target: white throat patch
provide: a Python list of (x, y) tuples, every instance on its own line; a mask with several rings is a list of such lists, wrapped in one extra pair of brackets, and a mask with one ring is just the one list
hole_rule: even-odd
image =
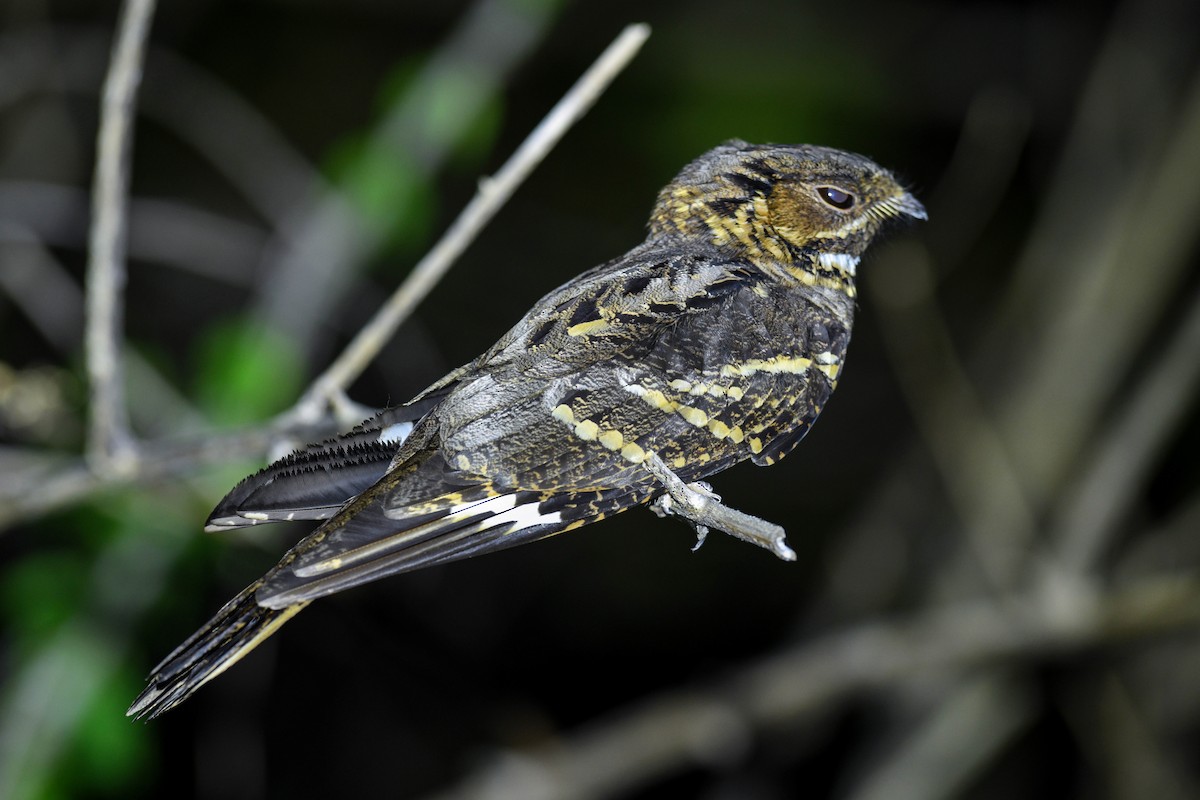
[(837, 253), (820, 253), (817, 257), (817, 264), (823, 268), (835, 270), (843, 272), (848, 275), (855, 276), (857, 266), (859, 262), (859, 257), (847, 254)]

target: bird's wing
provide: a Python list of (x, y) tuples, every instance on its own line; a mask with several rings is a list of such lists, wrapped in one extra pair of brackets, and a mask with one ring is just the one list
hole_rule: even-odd
[[(822, 408), (834, 386), (849, 338), (850, 301), (843, 297), (794, 290), (743, 264), (691, 258), (669, 260), (650, 271), (620, 270), (601, 276), (576, 292), (560, 291), (548, 296), (481, 361), (482, 377), (458, 389), (439, 408), (443, 457), (465, 470), (485, 475), (502, 487), (559, 491), (588, 490), (647, 480), (641, 461), (652, 451), (687, 481), (716, 473), (745, 458), (769, 464), (792, 449)], [(833, 311), (825, 303), (843, 304)]]
[(294, 520), (320, 520), (329, 518), (348, 501), (382, 478), (405, 440), (419, 421), (444, 398), (453, 383), (437, 384), (408, 404), (383, 410), (348, 433), (306, 446), (244, 479), (221, 500), (207, 520), (206, 530), (214, 532), (264, 523)]
[(263, 580), (256, 593), (257, 603), (268, 608), (281, 609), (391, 575), (527, 543), (600, 518), (648, 499), (650, 492), (646, 487), (619, 487), (588, 493), (559, 493), (524, 490), (501, 490), (488, 481), (467, 482), (468, 476), (447, 465), (433, 441), (349, 503), (294, 548)]
[[(653, 288), (653, 279), (621, 270), (577, 292), (551, 317), (542, 316), (546, 303), (567, 301), (552, 294), (459, 380), (447, 397), (422, 420), (405, 446), (408, 454), (295, 548), (258, 588), (257, 602), (278, 609), (397, 573), (531, 542), (649, 501), (660, 489), (640, 463), (651, 450), (686, 480), (697, 480), (747, 458), (776, 453), (776, 442), (795, 444), (831, 392), (830, 376), (800, 363), (800, 357), (780, 358), (780, 337), (788, 338), (793, 350), (808, 348), (810, 335), (793, 311), (771, 314), (766, 309), (785, 300), (760, 290), (753, 275), (691, 263), (674, 286)], [(718, 277), (703, 284), (696, 274)], [(652, 292), (639, 301), (634, 290)]]

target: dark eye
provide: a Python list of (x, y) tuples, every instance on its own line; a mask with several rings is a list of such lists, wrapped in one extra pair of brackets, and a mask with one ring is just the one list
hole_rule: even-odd
[(835, 187), (826, 186), (817, 188), (817, 192), (823, 201), (836, 208), (844, 210), (851, 208), (855, 202), (855, 196)]

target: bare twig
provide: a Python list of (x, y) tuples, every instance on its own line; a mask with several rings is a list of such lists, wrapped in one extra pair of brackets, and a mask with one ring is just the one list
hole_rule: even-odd
[(960, 682), (949, 681), (944, 695), (936, 708), (917, 724), (905, 730), (893, 753), (876, 768), (849, 797), (853, 800), (942, 800), (961, 796), (966, 785), (1003, 751), (1034, 719), (1038, 710), (1033, 691), (1012, 676), (998, 670)]
[(1106, 670), (1098, 675), (1082, 675), (1072, 681), (1057, 704), (1080, 747), (1086, 748), (1085, 758), (1095, 766), (1096, 784), (1106, 786), (1106, 795), (1115, 798), (1153, 797), (1157, 800), (1177, 800), (1200, 797), (1200, 792), (1172, 757), (1173, 745), (1161, 739), (1161, 731), (1155, 731), (1139, 698), (1138, 681), (1129, 682), (1127, 669), (1124, 675)]
[(1200, 537), (1196, 537), (1196, 531), (1200, 531), (1200, 487), (1195, 487), (1189, 495), (1182, 498), (1168, 517), (1149, 529), (1131, 538), (1114, 570), (1114, 580), (1126, 582), (1186, 563), (1200, 564)]
[(0, 244), (4, 267), (0, 271), (0, 292), (7, 294), (42, 336), (65, 356), (76, 351), (80, 337), (84, 303), (83, 293), (76, 281), (27, 226), (11, 219), (0, 221)]
[(93, 217), (89, 239), (86, 345), (88, 374), (91, 392), (88, 454), (91, 465), (97, 472), (129, 470), (135, 458), (135, 447), (129, 431), (124, 397), (122, 359), (123, 296), (127, 229), (126, 215), (134, 106), (155, 0), (128, 0), (122, 6), (117, 35), (103, 91), (93, 191)]
[(945, 609), (929, 611), (911, 620), (871, 623), (786, 650), (754, 664), (724, 681), (658, 696), (607, 721), (531, 751), (505, 753), (456, 787), (435, 797), (439, 800), (498, 800), (504, 798), (582, 800), (615, 796), (692, 763), (723, 760), (736, 751), (754, 731), (790, 724), (849, 695), (938, 670), (963, 669), (1041, 653), (1062, 652), (1200, 626), (1200, 585), (1194, 580), (1159, 579), (1107, 596), (1094, 608), (1075, 607), (1069, 616), (1047, 609), (1044, 595), (1013, 595), (1007, 603), (961, 603)]
[(694, 524), (699, 538), (698, 547), (711, 527), (742, 540), (763, 547), (785, 561), (796, 561), (796, 553), (786, 544), (785, 531), (781, 526), (722, 505), (719, 498), (704, 484), (687, 484), (670, 470), (656, 453), (649, 452), (642, 464), (664, 487), (666, 494), (654, 502), (651, 509), (661, 516), (670, 515), (679, 516)]
[(556, 105), (494, 176), (482, 179), (477, 193), (442, 237), (412, 271), (404, 282), (328, 368), (314, 382), (289, 414), (299, 419), (313, 419), (323, 413), (331, 398), (343, 392), (375, 356), (399, 326), (449, 269), (452, 264), (568, 129), (587, 111), (612, 80), (632, 58), (649, 35), (649, 26), (632, 25), (627, 27)]
[[(316, 381), (294, 408), (269, 426), (214, 435), (207, 433), (194, 440), (149, 443), (144, 446), (141, 459), (132, 459), (120, 470), (91, 471), (81, 462), (66, 460), (50, 474), (40, 470), (26, 482), (10, 482), (0, 499), (0, 530), (16, 522), (77, 502), (97, 492), (141, 479), (183, 474), (201, 464), (219, 462), (262, 453), (281, 438), (298, 437), (307, 441), (332, 432), (328, 409), (347, 406), (343, 388), (363, 368), (412, 309), (446, 271), (451, 263), (575, 120), (579, 118), (630, 59), (650, 32), (645, 25), (629, 26), (547, 116), (494, 178), (483, 182), (479, 194), (391, 300), (323, 376)], [(369, 412), (355, 408), (360, 418)]]
[(1061, 554), (1068, 568), (1083, 572), (1092, 570), (1107, 544), (1117, 532), (1119, 523), (1145, 487), (1154, 461), (1195, 400), (1200, 383), (1200, 294), (1196, 293), (1177, 334), (1167, 345), (1149, 375), (1139, 382), (1131, 400), (1123, 405), (1118, 421), (1106, 427), (1107, 433), (1098, 440), (1098, 451), (1076, 492), (1068, 495), (1062, 504), (1057, 536)]
[(240, 459), (260, 457), (283, 439), (294, 439), (296, 445), (335, 433), (335, 427), (327, 420), (315, 425), (286, 428), (261, 426), (248, 429), (205, 434), (179, 441), (160, 440), (144, 443), (138, 456), (124, 471), (95, 471), (81, 458), (65, 458), (52, 462), (39, 452), (24, 460), (25, 467), (13, 466), (0, 488), (0, 532), (19, 521), (78, 503), (98, 492), (143, 481), (164, 480), (192, 474), (202, 465), (227, 463)]
[(323, 319), (365, 264), (389, 242), (390, 219), (419, 213), (414, 203), (421, 186), (432, 183), (434, 175), (502, 91), (513, 71), (542, 41), (556, 15), (556, 3), (530, 3), (519, 0), (471, 0), (444, 41), (425, 60), (381, 118), (364, 133), (358, 163), (387, 171), (394, 191), (385, 213), (375, 206), (376, 201), (352, 188), (357, 181), (351, 176), (332, 192), (310, 192), (304, 203), (298, 203), (264, 258), (255, 315), (266, 327), (283, 333), (301, 352), (314, 351)]
[[(1043, 344), (1030, 350), (1013, 368), (1011, 397), (1005, 399), (999, 417), (1002, 431), (1029, 490), (1049, 494), (1059, 488), (1061, 480), (1097, 428), (1105, 404), (1122, 385), (1124, 369), (1147, 340), (1161, 310), (1186, 278), (1197, 236), (1195, 221), (1200, 214), (1200, 184), (1191, 178), (1200, 171), (1200, 74), (1195, 74), (1169, 129), (1139, 148), (1134, 173), (1108, 186), (1096, 186), (1086, 170), (1098, 173), (1114, 169), (1121, 159), (1088, 161), (1063, 174), (1065, 197), (1047, 191), (1046, 211), (1021, 261), (1021, 278), (1010, 295), (1009, 324), (1035, 334)], [(1098, 77), (1101, 92), (1113, 93), (1126, 79), (1126, 72), (1111, 63)], [(1105, 115), (1092, 123), (1106, 128), (1115, 118)], [(1137, 117), (1136, 110), (1122, 110), (1121, 119)], [(1104, 130), (1098, 136), (1115, 136), (1114, 131)], [(1035, 321), (1039, 308), (1046, 322)], [(1001, 336), (1009, 337), (1015, 328), (1009, 327)]]
[[(181, 202), (130, 196), (127, 214), (129, 220), (128, 257), (146, 259), (236, 286), (246, 286), (252, 282), (254, 264), (260, 256), (267, 237), (261, 227)], [(71, 186), (35, 181), (0, 181), (0, 247), (12, 242), (24, 244), (39, 240), (50, 246), (83, 250), (87, 233), (83, 225), (89, 211), (87, 192)], [(39, 303), (48, 306), (56, 302), (62, 286), (38, 284)], [(73, 308), (59, 313), (70, 320), (73, 328), (81, 325), (84, 315)], [(76, 331), (70, 338), (70, 351), (76, 350), (80, 336)], [(72, 299), (78, 291), (82, 308), (82, 293), (75, 289), (67, 293)], [(39, 271), (34, 274), (40, 280), (43, 274)]]
[(1035, 521), (1015, 467), (996, 428), (958, 356), (942, 313), (933, 297), (933, 270), (927, 250), (915, 242), (889, 248), (893, 258), (889, 270), (873, 273), (867, 284), (887, 334), (883, 337), (908, 406), (925, 439), (972, 548), (993, 588), (1004, 589), (1012, 586), (1034, 542)]
[[(146, 80), (138, 88), (138, 117), (157, 123), (211, 164), (240, 196), (274, 229), (283, 229), (311, 192), (328, 193), (336, 191), (267, 116), (212, 73), (174, 51), (148, 43), (145, 59)], [(13, 95), (70, 94), (95, 95), (97, 65), (105, 61), (111, 44), (109, 38), (87, 28), (40, 28), (7, 30), (0, 42), (0, 59), (6, 66), (0, 81), (0, 96), (11, 103)]]
[(936, 253), (939, 267), (950, 270), (967, 265), (966, 255), (992, 219), (1018, 173), (1019, 160), (1029, 137), (1032, 119), (1028, 98), (1012, 89), (991, 86), (981, 88), (972, 99), (965, 112), (957, 143), (937, 185), (928, 195), (925, 204), (936, 223), (923, 233)]

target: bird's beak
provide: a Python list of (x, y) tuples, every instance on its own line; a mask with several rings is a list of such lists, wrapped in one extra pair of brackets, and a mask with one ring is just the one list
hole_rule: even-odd
[(923, 221), (928, 219), (927, 213), (924, 207), (917, 199), (907, 192), (901, 192), (880, 204), (880, 209), (890, 216), (898, 216), (903, 215), (914, 219)]

